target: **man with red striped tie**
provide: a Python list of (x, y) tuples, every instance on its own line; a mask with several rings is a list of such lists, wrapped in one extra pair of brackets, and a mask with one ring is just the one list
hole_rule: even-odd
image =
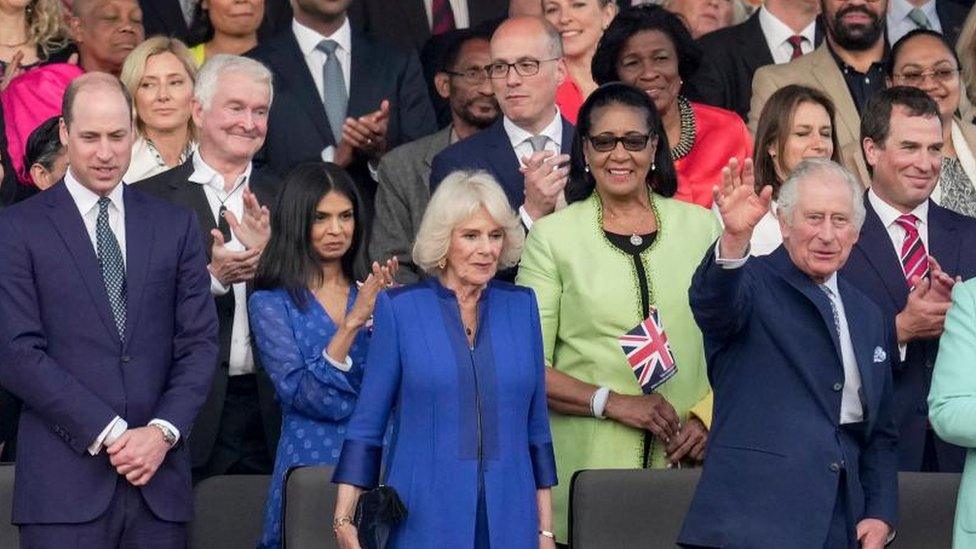
[(893, 362), (896, 418), (900, 429), (899, 466), (900, 470), (959, 472), (963, 467), (964, 450), (940, 440), (927, 422), (927, 396), (939, 343), (954, 281), (976, 276), (976, 220), (957, 214), (938, 205), (929, 197), (938, 184), (944, 148), (942, 128), (936, 103), (919, 89), (895, 86), (881, 92), (869, 101), (862, 113), (861, 133), (863, 152), (872, 172), (872, 184), (865, 197), (867, 216), (844, 272), (853, 283), (870, 297), (887, 313), (895, 317), (898, 340)]
[[(429, 39), (457, 29), (477, 27), (485, 22), (503, 18), (508, 7), (508, 0), (353, 0), (348, 11), (355, 27), (360, 28), (373, 38), (382, 40), (404, 47), (411, 47), (420, 51)], [(541, 5), (540, 0), (535, 0), (535, 5)]]

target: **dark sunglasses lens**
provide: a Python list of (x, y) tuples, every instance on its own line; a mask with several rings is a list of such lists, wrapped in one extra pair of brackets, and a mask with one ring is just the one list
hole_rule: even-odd
[(610, 136), (595, 136), (590, 138), (591, 144), (596, 151), (605, 152), (612, 150), (616, 146), (617, 138)]
[(626, 150), (631, 151), (641, 151), (646, 147), (648, 140), (647, 136), (637, 135), (639, 136), (626, 136), (621, 140)]

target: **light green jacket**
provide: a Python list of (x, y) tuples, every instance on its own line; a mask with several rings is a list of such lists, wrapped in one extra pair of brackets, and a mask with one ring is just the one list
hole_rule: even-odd
[[(591, 197), (537, 221), (529, 233), (519, 267), (518, 282), (535, 290), (539, 306), (547, 364), (575, 378), (623, 394), (641, 395), (641, 389), (617, 339), (643, 321), (638, 281), (632, 257), (613, 246), (605, 237), (602, 222), (602, 206), (595, 191)], [(714, 213), (699, 206), (651, 195), (659, 226), (654, 244), (640, 255), (648, 278), (651, 305), (657, 307), (679, 371), (656, 391), (670, 401), (683, 423), (691, 412), (709, 427), (711, 422), (711, 390), (707, 379), (702, 337), (689, 306), (688, 291), (693, 273), (707, 251), (722, 232)], [(553, 490), (554, 523), (558, 540), (567, 540), (569, 486), (574, 473), (580, 469), (608, 468), (638, 468), (642, 467), (643, 432), (609, 420), (559, 414), (549, 410), (559, 483)], [(663, 467), (666, 461), (662, 442), (653, 443), (651, 467)]]
[(953, 548), (958, 549), (976, 548), (976, 279), (955, 286), (952, 297), (952, 305), (947, 315), (944, 332), (940, 339), (940, 344), (928, 398), (930, 422), (936, 433), (945, 441), (968, 449), (963, 477), (958, 495), (953, 536)]

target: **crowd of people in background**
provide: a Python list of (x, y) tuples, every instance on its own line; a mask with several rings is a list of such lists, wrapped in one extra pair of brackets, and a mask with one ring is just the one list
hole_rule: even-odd
[[(567, 547), (572, 475), (585, 469), (703, 469), (678, 542), (682, 547), (884, 547), (897, 533), (898, 471), (963, 472), (968, 451), (976, 447), (976, 378), (969, 369), (976, 346), (976, 62), (976, 7), (942, 0), (0, 0), (0, 459), (18, 466), (12, 516), (25, 547), (185, 547), (194, 484), (216, 475), (271, 475), (262, 532), (259, 547), (282, 546), (285, 479), (296, 466), (333, 465), (338, 494), (331, 526), (342, 549), (357, 549), (367, 533), (356, 507), (401, 504), (407, 516), (391, 526), (390, 547)], [(976, 543), (964, 517), (976, 499), (964, 480), (954, 537), (958, 548)]]

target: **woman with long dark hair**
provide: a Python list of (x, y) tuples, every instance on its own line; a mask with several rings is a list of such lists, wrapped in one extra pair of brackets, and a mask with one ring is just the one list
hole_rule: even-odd
[(297, 166), (285, 180), (273, 215), (271, 237), (261, 257), (254, 283), (256, 290), (249, 300), (251, 327), (263, 368), (269, 373), (282, 406), (282, 430), (267, 505), (261, 547), (277, 547), (281, 545), (282, 489), (288, 470), (299, 465), (334, 464), (339, 456), (347, 422), (358, 397), (369, 338), (368, 325), (379, 290), (392, 283), (396, 268), (395, 259), (382, 266), (375, 264), (361, 287), (356, 284), (357, 261), (363, 246), (362, 204), (349, 175), (332, 163), (314, 162)]
[(604, 468), (654, 468), (701, 462), (711, 419), (711, 392), (706, 373), (702, 337), (689, 308), (688, 291), (695, 268), (722, 231), (710, 211), (674, 198), (678, 185), (665, 130), (653, 101), (642, 90), (620, 82), (599, 87), (582, 106), (573, 145), (566, 208), (539, 220), (529, 233), (519, 268), (518, 283), (533, 288), (538, 299), (547, 369), (546, 380), (552, 435), (560, 481), (552, 493), (556, 539), (566, 539), (570, 482), (575, 470)]

